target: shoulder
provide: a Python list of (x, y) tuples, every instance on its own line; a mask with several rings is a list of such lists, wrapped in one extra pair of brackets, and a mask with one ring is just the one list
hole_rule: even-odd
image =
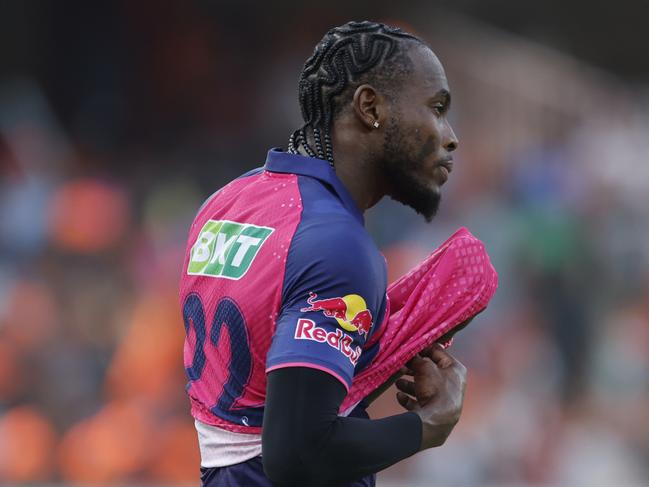
[(257, 167), (241, 175), (233, 180), (225, 186), (219, 189), (214, 192), (202, 203), (197, 212), (196, 219), (201, 213), (201, 212), (215, 203), (216, 199), (226, 188), (243, 183), (245, 184), (245, 180), (253, 176), (257, 176), (263, 173), (263, 167)]
[(385, 262), (372, 238), (365, 229), (361, 220), (344, 206), (332, 188), (320, 181), (307, 177), (301, 177), (299, 181), (303, 207), (300, 221), (292, 238), (287, 258), (283, 292), (285, 299), (296, 294), (301, 295), (308, 289), (328, 289), (332, 292), (361, 290), (366, 293), (385, 280)]
[(365, 268), (372, 265), (380, 255), (376, 246), (361, 224), (355, 220), (351, 216), (343, 214), (330, 214), (308, 221), (303, 221), (295, 235), (289, 253), (289, 259), (293, 259), (306, 265), (322, 265), (328, 268), (346, 271), (359, 266)]
[(311, 292), (327, 292), (333, 295), (359, 294), (365, 296), (376, 295), (376, 287), (385, 281), (384, 260), (370, 237), (359, 223), (351, 218), (342, 216), (323, 218), (309, 224), (306, 231), (297, 232), (289, 250), (283, 290), (284, 302), (289, 303), (296, 299), (302, 300)]
[(296, 230), (292, 244), (294, 254), (304, 254), (304, 257), (322, 255), (336, 257), (336, 261), (349, 259), (364, 260), (371, 259), (379, 251), (359, 219), (346, 208), (330, 186), (314, 178), (301, 176), (299, 180), (300, 192), (303, 207), (299, 225)]

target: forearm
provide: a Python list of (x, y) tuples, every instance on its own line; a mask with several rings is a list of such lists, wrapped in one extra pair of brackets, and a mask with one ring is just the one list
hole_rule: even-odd
[(274, 370), (268, 377), (268, 392), (263, 431), (263, 453), (264, 467), (268, 476), (279, 485), (324, 485), (329, 486), (361, 478), (369, 474), (377, 472), (417, 452), (421, 446), (422, 424), (418, 414), (410, 412), (378, 420), (338, 417), (337, 409), (345, 394), (345, 390), (336, 379), (323, 372), (302, 368)]
[(316, 478), (330, 477), (329, 482), (323, 482), (323, 485), (331, 485), (337, 482), (362, 478), (367, 475), (378, 472), (420, 451), (422, 420), (415, 414), (407, 412), (399, 415), (377, 420), (371, 420), (355, 418), (338, 418), (330, 427), (328, 433), (322, 436), (321, 443), (310, 451), (314, 456), (312, 464)]

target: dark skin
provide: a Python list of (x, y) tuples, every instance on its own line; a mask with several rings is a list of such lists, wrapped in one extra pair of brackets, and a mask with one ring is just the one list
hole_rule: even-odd
[[(401, 139), (398, 149), (412, 181), (424, 187), (432, 198), (438, 198), (442, 186), (445, 182), (452, 167), (452, 152), (458, 147), (458, 141), (446, 117), (450, 106), (450, 91), (444, 70), (440, 62), (430, 49), (413, 43), (408, 53), (413, 65), (413, 73), (399, 85), (398, 93), (386, 94), (368, 84), (359, 85), (354, 92), (351, 106), (344, 108), (332, 125), (332, 138), (335, 151), (336, 171), (362, 211), (374, 206), (385, 194), (397, 198), (411, 188), (398, 188), (385, 167), (390, 165), (391, 151), (386, 145), (386, 131), (389, 137)], [(377, 129), (374, 125), (375, 121), (380, 125)]]
[[(360, 85), (355, 90), (351, 104), (343, 109), (333, 122), (331, 131), (335, 155), (336, 173), (363, 212), (387, 195), (420, 210), (408, 201), (401, 201), (401, 196), (411, 191), (413, 185), (422, 188), (432, 200), (438, 197), (452, 167), (452, 152), (458, 147), (458, 141), (446, 117), (450, 108), (450, 92), (443, 66), (429, 48), (413, 42), (407, 52), (414, 66), (413, 73), (399, 84), (398, 92), (388, 93), (367, 84)], [(385, 169), (393, 166), (394, 146), (386, 142), (386, 135), (388, 140), (397, 138), (400, 161), (408, 178), (409, 187), (400, 187), (391, 176), (391, 171)], [(375, 121), (380, 125), (377, 129), (374, 125)], [(302, 154), (306, 154), (300, 146)]]
[[(432, 219), (439, 203), (441, 187), (446, 181), (452, 169), (452, 152), (458, 147), (458, 141), (447, 119), (450, 103), (450, 91), (443, 67), (430, 48), (412, 42), (408, 51), (414, 70), (400, 85), (397, 93), (383, 92), (369, 84), (362, 84), (356, 88), (350, 106), (344, 107), (333, 123), (332, 130), (336, 172), (362, 211), (371, 207), (387, 195), (414, 208), (428, 220)], [(397, 399), (404, 408), (418, 414), (422, 421), (421, 450), (443, 444), (460, 417), (466, 385), (466, 368), (437, 343), (422, 351), (368, 399), (373, 400), (395, 381), (398, 389)], [(468, 324), (469, 319), (440, 338), (446, 342), (454, 333)], [(413, 376), (413, 381), (401, 378), (404, 373)]]
[[(387, 195), (411, 207), (430, 221), (436, 212), (442, 187), (453, 168), (452, 153), (458, 146), (458, 140), (447, 118), (451, 99), (446, 74), (439, 60), (429, 48), (412, 42), (407, 52), (413, 66), (412, 74), (399, 83), (398, 93), (388, 93), (368, 84), (362, 84), (355, 89), (351, 104), (343, 108), (332, 124), (332, 140), (334, 148), (336, 173), (362, 211), (369, 209)], [(411, 361), (367, 398), (370, 403), (397, 381), (397, 399), (403, 407), (418, 414), (422, 421), (421, 450), (443, 444), (460, 417), (466, 384), (466, 368), (436, 343), (416, 355)], [(446, 342), (458, 331), (468, 325), (472, 317), (440, 337), (439, 342)], [(404, 374), (412, 375), (414, 381), (399, 378)]]
[[(368, 396), (367, 396), (365, 400), (369, 405), (386, 391), (404, 375), (413, 375), (412, 369), (407, 366), (403, 366), (400, 370), (388, 379), (385, 383), (380, 386)], [(465, 328), (474, 319), (472, 318), (466, 320), (452, 329), (436, 340), (434, 344), (418, 353), (421, 356), (430, 356), (432, 350), (441, 344), (449, 342), (455, 334)], [(446, 360), (444, 364), (448, 363)]]
[(441, 446), (446, 440), (459, 420), (462, 410), (466, 386), (466, 368), (437, 343), (421, 352), (408, 362), (408, 374), (413, 376), (412, 381), (401, 378), (397, 380), (396, 385), (399, 390), (396, 397), (402, 407), (419, 415), (422, 421), (422, 434), (420, 450)]

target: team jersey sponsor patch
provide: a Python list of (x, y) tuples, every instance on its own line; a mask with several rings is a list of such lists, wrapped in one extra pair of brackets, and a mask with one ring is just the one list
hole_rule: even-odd
[(301, 309), (302, 312), (316, 311), (324, 313), (325, 316), (334, 318), (343, 329), (350, 332), (357, 332), (367, 338), (373, 323), (372, 315), (365, 301), (360, 295), (354, 294), (350, 294), (340, 297), (317, 299), (318, 294), (311, 292), (306, 302), (310, 305)]
[(275, 230), (272, 228), (224, 220), (208, 220), (203, 226), (191, 250), (187, 274), (220, 277), (237, 280), (244, 276), (252, 264), (260, 249), (268, 237)]
[(361, 354), (361, 349), (359, 345), (352, 349), (353, 338), (349, 335), (338, 328), (333, 331), (328, 331), (324, 328), (317, 326), (315, 322), (311, 320), (302, 318), (298, 319), (294, 338), (302, 340), (310, 340), (326, 344), (337, 350), (350, 360), (352, 365), (356, 365)]

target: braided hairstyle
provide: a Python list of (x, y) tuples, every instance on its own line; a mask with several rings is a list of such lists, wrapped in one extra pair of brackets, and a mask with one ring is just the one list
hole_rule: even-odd
[[(386, 95), (390, 95), (397, 81), (412, 71), (413, 65), (404, 48), (404, 41), (414, 41), (425, 45), (420, 39), (399, 29), (379, 23), (352, 21), (328, 31), (320, 42), (316, 45), (313, 55), (306, 61), (299, 80), (299, 103), (305, 124), (289, 137), (288, 152), (296, 154), (300, 145), (309, 156), (327, 160), (333, 167), (334, 161), (330, 130), (334, 119), (353, 97), (356, 87), (364, 83), (369, 83), (386, 90)], [(315, 150), (307, 140), (307, 129), (312, 133)]]

